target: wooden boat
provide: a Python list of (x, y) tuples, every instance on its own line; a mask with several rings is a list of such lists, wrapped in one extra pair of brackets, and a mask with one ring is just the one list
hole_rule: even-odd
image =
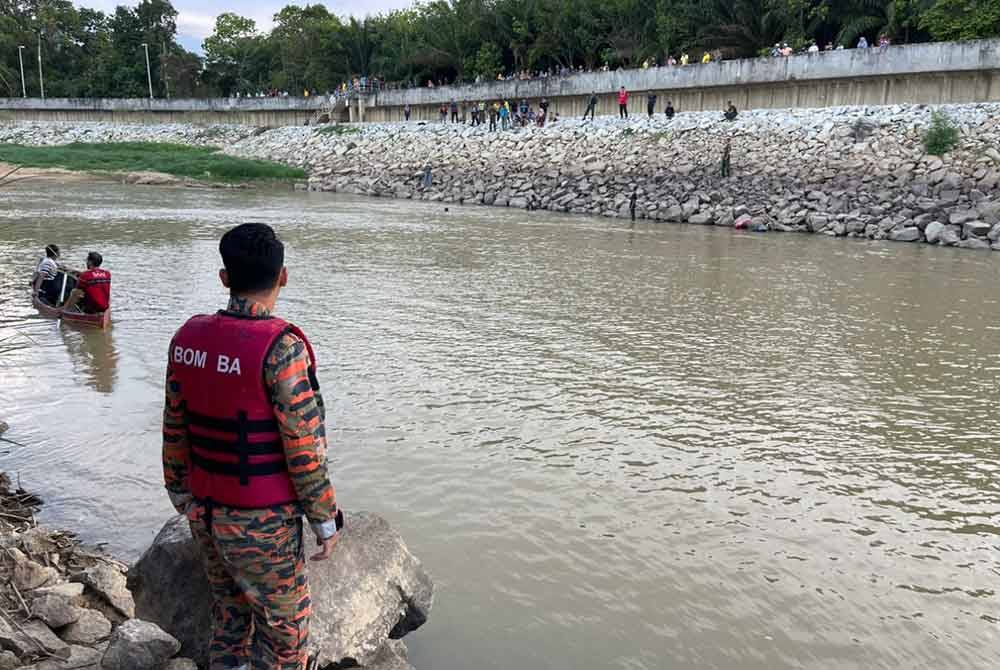
[(49, 318), (61, 319), (64, 323), (75, 325), (105, 329), (110, 325), (111, 310), (99, 313), (91, 314), (76, 312), (66, 312), (43, 301), (36, 296), (33, 296), (32, 304), (39, 313), (43, 316)]

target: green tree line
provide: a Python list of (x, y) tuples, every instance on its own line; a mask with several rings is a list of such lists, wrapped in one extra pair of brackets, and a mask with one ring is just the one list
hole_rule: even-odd
[(434, 0), (415, 3), (411, 8), (359, 19), (334, 15), (323, 5), (287, 6), (275, 15), (272, 30), (264, 32), (252, 20), (231, 12), (219, 15), (213, 34), (204, 41), (204, 56), (189, 52), (177, 42), (176, 11), (168, 0), (142, 0), (135, 8), (120, 6), (112, 14), (77, 7), (69, 0), (0, 0), (0, 95), (21, 95), (19, 49), (21, 45), (29, 96), (39, 94), (37, 58), (40, 48), (47, 95), (74, 97), (140, 97), (148, 94), (143, 43), (148, 46), (155, 95), (162, 97), (226, 95), (277, 89), (297, 93), (307, 88), (325, 92), (358, 75), (417, 85), (428, 80), (468, 80), (524, 70), (560, 70), (564, 68), (633, 67), (648, 59), (712, 50), (728, 58), (756, 56), (779, 41), (800, 49), (812, 42), (853, 46), (862, 34), (872, 42), (885, 33), (896, 42), (973, 39), (1000, 36), (1000, 0)]

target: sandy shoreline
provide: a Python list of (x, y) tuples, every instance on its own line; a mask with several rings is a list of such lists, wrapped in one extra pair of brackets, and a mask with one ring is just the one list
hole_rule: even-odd
[(75, 171), (62, 168), (45, 168), (23, 167), (8, 163), (0, 162), (0, 188), (30, 181), (43, 181), (63, 183), (116, 183), (145, 186), (171, 186), (191, 188), (222, 189), (249, 189), (251, 185), (244, 183), (227, 183), (209, 182), (152, 171), (128, 172), (107, 172)]
[(28, 180), (43, 180), (76, 183), (83, 182), (96, 182), (119, 181), (123, 175), (109, 173), (99, 173), (79, 172), (58, 168), (45, 168), (23, 167), (8, 163), (0, 162), (0, 187)]

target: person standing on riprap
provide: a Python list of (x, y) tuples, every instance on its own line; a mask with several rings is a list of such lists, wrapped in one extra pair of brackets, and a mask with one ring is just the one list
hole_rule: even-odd
[(302, 516), (307, 517), (320, 549), (311, 560), (329, 559), (344, 524), (327, 471), (324, 407), (316, 375), (316, 358), (305, 334), (295, 326), (272, 315), (280, 292), (287, 282), (283, 245), (268, 225), (243, 224), (225, 233), (219, 246), (223, 262), (220, 278), (231, 293), (227, 308), (215, 314), (192, 317), (175, 335), (169, 347), (163, 427), (163, 466), (166, 489), (175, 508), (186, 515), (200, 549), (213, 596), (213, 628), (209, 654), (209, 670), (301, 670), (306, 666), (311, 605), (306, 575)]

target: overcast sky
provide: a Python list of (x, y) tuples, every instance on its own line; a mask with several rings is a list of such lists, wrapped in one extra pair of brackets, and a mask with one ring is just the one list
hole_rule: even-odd
[[(310, 3), (279, 0), (172, 0), (173, 5), (179, 13), (178, 20), (179, 41), (187, 48), (201, 52), (201, 41), (212, 32), (216, 15), (229, 11), (257, 20), (258, 28), (270, 29), (272, 16), (288, 4), (304, 5)], [(331, 11), (339, 15), (349, 15), (362, 16), (410, 6), (414, 0), (331, 0), (323, 3)], [(74, 0), (76, 5), (112, 12), (117, 5), (136, 5), (137, 1), (121, 0)], [(315, 1), (311, 4), (320, 4)]]

